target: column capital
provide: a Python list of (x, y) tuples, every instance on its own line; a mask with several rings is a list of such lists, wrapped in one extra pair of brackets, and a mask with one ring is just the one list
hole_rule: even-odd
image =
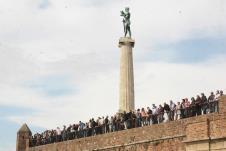
[(136, 41), (131, 38), (127, 37), (121, 37), (119, 40), (119, 48), (123, 45), (127, 45), (133, 47), (134, 47), (135, 42)]

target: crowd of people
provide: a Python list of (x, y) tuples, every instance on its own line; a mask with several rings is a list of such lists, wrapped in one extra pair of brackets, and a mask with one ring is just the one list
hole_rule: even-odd
[(35, 146), (48, 144), (58, 142), (80, 138), (91, 136), (123, 130), (128, 129), (156, 124), (169, 121), (177, 120), (190, 117), (211, 113), (218, 111), (218, 101), (219, 97), (223, 95), (223, 91), (218, 90), (215, 95), (212, 91), (208, 98), (202, 93), (194, 98), (193, 96), (189, 102), (189, 98), (182, 99), (182, 101), (176, 103), (171, 100), (168, 105), (166, 102), (162, 105), (157, 106), (153, 103), (151, 109), (150, 107), (138, 109), (135, 111), (126, 112), (122, 113), (118, 113), (113, 116), (99, 117), (96, 119), (92, 118), (87, 122), (78, 121), (80, 123), (67, 126), (69, 127), (63, 126), (63, 130), (58, 127), (54, 130), (47, 130), (42, 133), (41, 134), (37, 133), (32, 136), (30, 140), (30, 146)]

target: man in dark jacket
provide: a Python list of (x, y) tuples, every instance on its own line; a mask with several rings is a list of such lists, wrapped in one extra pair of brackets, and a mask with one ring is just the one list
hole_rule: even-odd
[(209, 97), (208, 96), (208, 100), (210, 107), (210, 113), (215, 112), (217, 107), (217, 104), (215, 96), (213, 92), (212, 91)]
[(206, 114), (207, 112), (208, 106), (208, 102), (207, 98), (204, 93), (201, 93), (201, 103), (203, 114)]
[(201, 107), (202, 101), (200, 96), (198, 94), (195, 102), (196, 106), (197, 115), (201, 115)]
[(127, 111), (124, 111), (122, 117), (124, 125), (124, 129), (127, 129), (128, 127), (127, 123), (128, 117), (127, 113), (125, 112)]
[(148, 107), (147, 108), (147, 116), (148, 114), (147, 121), (148, 126), (149, 125), (153, 124), (152, 119), (152, 114), (153, 114), (151, 109)]
[(167, 116), (168, 120), (167, 118), (167, 122), (170, 118), (170, 108), (168, 104), (166, 103), (164, 103), (164, 107), (162, 108), (164, 108), (164, 112), (166, 112)]

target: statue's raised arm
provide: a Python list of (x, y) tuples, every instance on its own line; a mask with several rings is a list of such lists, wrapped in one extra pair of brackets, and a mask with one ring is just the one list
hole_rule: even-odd
[(127, 35), (128, 33), (130, 38), (131, 38), (131, 34), (130, 25), (131, 24), (130, 20), (130, 16), (129, 7), (127, 7), (126, 6), (125, 11), (121, 11), (121, 16), (123, 16), (123, 20), (124, 30), (124, 37), (128, 36)]

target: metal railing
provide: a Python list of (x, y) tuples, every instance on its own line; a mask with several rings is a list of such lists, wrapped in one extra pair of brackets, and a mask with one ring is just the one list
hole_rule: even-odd
[(219, 108), (218, 101), (212, 101), (214, 102), (210, 102), (201, 104), (192, 104), (188, 107), (179, 109), (180, 111), (181, 112), (177, 112), (178, 110), (171, 111), (167, 112), (164, 112), (156, 114), (152, 114), (147, 116), (141, 117), (134, 117), (134, 116), (126, 120), (118, 120), (113, 123), (105, 124), (98, 126), (97, 126), (90, 128), (85, 128), (81, 130), (79, 130), (69, 131), (65, 130), (61, 132), (61, 135), (57, 135), (56, 133), (49, 133), (51, 134), (44, 137), (44, 136), (40, 134), (36, 135), (34, 139), (34, 137), (30, 139), (30, 147), (49, 144), (54, 143), (70, 140), (76, 139), (93, 136), (99, 135), (112, 132), (119, 131), (127, 129), (135, 128), (139, 127), (148, 126), (153, 124), (157, 124), (165, 122), (177, 120), (201, 115), (215, 112), (219, 112)]

